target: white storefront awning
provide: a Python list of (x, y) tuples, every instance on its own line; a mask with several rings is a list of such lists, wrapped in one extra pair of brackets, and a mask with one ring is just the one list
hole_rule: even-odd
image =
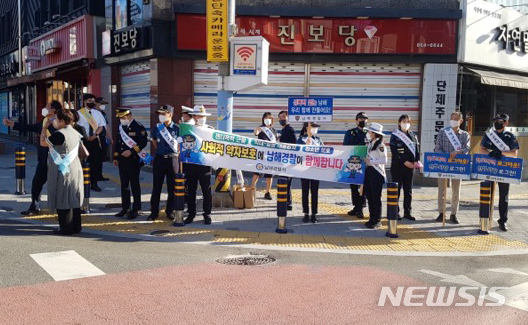
[(524, 89), (528, 89), (528, 77), (523, 76), (514, 74), (504, 73), (482, 70), (471, 68), (467, 68), (467, 69), (480, 76), (482, 85), (483, 84), (498, 86)]

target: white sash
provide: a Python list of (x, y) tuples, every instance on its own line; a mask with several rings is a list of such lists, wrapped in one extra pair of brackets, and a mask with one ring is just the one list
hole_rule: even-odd
[[(379, 173), (384, 177), (384, 181), (386, 182), (386, 175), (385, 170), (380, 167), (379, 165), (371, 163), (370, 167), (371, 166)], [(368, 147), (367, 150), (368, 153), (367, 156), (370, 160), (371, 158), (371, 149), (373, 146), (375, 142), (371, 142)]]
[(452, 127), (447, 127), (449, 128), (445, 128), (444, 131), (452, 146), (454, 147), (455, 151), (460, 151), (462, 148), (462, 146)]
[(504, 151), (509, 151), (511, 150), (509, 146), (504, 143), (504, 142), (498, 135), (493, 128), (491, 128), (486, 131), (486, 134), (488, 137), (499, 150)]
[(176, 153), (178, 153), (178, 144), (177, 139), (174, 138), (170, 133), (165, 125), (166, 124), (157, 123), (157, 127), (160, 132), (160, 133), (163, 138), (167, 143), (172, 150)]
[(307, 144), (307, 139), (310, 137), (306, 136), (302, 138), (303, 141), (306, 145), (311, 146), (321, 146), (321, 142), (316, 138), (311, 137), (311, 141), (312, 141), (310, 145)]
[[(119, 128), (120, 135), (124, 142), (129, 148), (134, 150), (135, 151), (134, 147), (136, 147), (137, 143), (125, 132), (121, 124), (120, 123)], [(146, 163), (149, 164), (152, 159), (148, 153), (143, 149), (138, 154), (141, 159)]]
[(398, 137), (408, 148), (412, 153), (414, 158), (416, 158), (416, 148), (413, 142), (405, 133), (400, 130), (394, 130), (392, 134)]
[(265, 127), (260, 127), (261, 129), (266, 135), (271, 142), (276, 142), (276, 138), (272, 131), (269, 128)]

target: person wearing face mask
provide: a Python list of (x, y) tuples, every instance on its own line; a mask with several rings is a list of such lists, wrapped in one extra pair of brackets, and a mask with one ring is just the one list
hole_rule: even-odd
[[(463, 113), (456, 111), (450, 115), (450, 126), (440, 130), (437, 136), (434, 152), (437, 153), (450, 153), (450, 159), (454, 159), (457, 154), (468, 154), (470, 150), (470, 134), (460, 128), (463, 122)], [(459, 201), (461, 185), (461, 179), (451, 179), (451, 189), (452, 193), (451, 198), (451, 210), (450, 221), (455, 224), (459, 224), (459, 221), (457, 217), (459, 206)], [(446, 209), (447, 189), (448, 179), (444, 179), (438, 178), (438, 206), (439, 214), (436, 220), (438, 222), (442, 222), (446, 216)]]
[[(187, 201), (188, 211), (188, 217), (184, 220), (185, 224), (189, 224), (193, 222), (196, 215), (197, 209), (196, 199), (198, 186), (199, 183), (203, 196), (203, 216), (205, 225), (211, 225), (212, 200), (211, 181), (212, 171), (210, 166), (189, 163), (185, 167), (185, 176), (188, 193)], [(205, 128), (214, 129), (214, 128), (206, 124), (207, 116), (211, 116), (206, 111), (203, 105), (196, 105), (193, 109), (192, 114), (195, 124), (195, 128)]]
[(370, 217), (369, 221), (365, 223), (366, 228), (374, 229), (381, 227), (382, 205), (381, 198), (383, 185), (386, 181), (385, 165), (387, 162), (387, 151), (383, 139), (383, 127), (381, 124), (372, 122), (367, 129), (370, 142), (367, 151), (367, 157), (365, 157), (365, 162), (367, 166), (365, 173), (364, 186), (365, 190), (365, 194), (367, 198)]
[(80, 116), (78, 124), (84, 128), (86, 133), (89, 136), (85, 142), (85, 145), (89, 152), (88, 162), (90, 163), (90, 174), (91, 190), (99, 192), (102, 190), (97, 183), (100, 179), (102, 174), (102, 169), (103, 157), (102, 144), (100, 136), (106, 126), (106, 122), (103, 115), (96, 108), (96, 97), (92, 94), (84, 94), (83, 99), (83, 107), (78, 111)]
[[(318, 222), (317, 216), (318, 212), (318, 200), (319, 180), (305, 179), (301, 179), (302, 191), (302, 204), (304, 217), (301, 222), (306, 223), (310, 222), (314, 223)], [(297, 144), (313, 146), (323, 146), (324, 144), (320, 138), (317, 135), (320, 125), (314, 122), (305, 122), (301, 131), (299, 139), (297, 140)], [(309, 202), (309, 195), (311, 191), (311, 204), (312, 212), (310, 217)]]
[[(278, 113), (279, 123), (282, 127), (279, 138), (279, 142), (284, 143), (296, 144), (297, 139), (294, 128), (289, 124), (288, 119), (288, 111), (282, 111)], [(287, 207), (288, 211), (293, 209), (292, 204), (292, 195), (291, 191), (292, 177), (287, 177), (288, 181), (287, 185), (288, 190)]]
[[(512, 133), (506, 130), (506, 128), (509, 124), (509, 115), (502, 113), (498, 113), (494, 119), (494, 127), (487, 131), (481, 142), (480, 153), (488, 155), (493, 158), (500, 159), (503, 157), (510, 157), (515, 158), (518, 156), (519, 144), (516, 136)], [(498, 222), (500, 230), (507, 231), (508, 200), (510, 184), (498, 182), (499, 194), (499, 218)]]
[(166, 178), (168, 197), (165, 211), (167, 219), (174, 220), (172, 213), (174, 209), (174, 189), (175, 183), (174, 179), (175, 173), (179, 172), (178, 146), (177, 139), (179, 136), (179, 128), (172, 120), (174, 109), (171, 105), (162, 105), (157, 111), (159, 122), (151, 132), (151, 140), (156, 152), (153, 163), (153, 188), (150, 203), (150, 214), (147, 219), (151, 221), (158, 219), (160, 198), (164, 180)]
[[(262, 124), (254, 130), (254, 134), (261, 140), (276, 142), (277, 140), (277, 133), (273, 127), (273, 118), (271, 112), (265, 112), (262, 117)], [(266, 174), (254, 173), (252, 181), (252, 187), (256, 188), (257, 182), (261, 175), (266, 179), (266, 187), (265, 191), (264, 199), (269, 200), (273, 200), (270, 193), (272, 182), (272, 174)]]
[[(120, 121), (117, 134), (117, 140), (114, 148), (113, 161), (114, 166), (118, 166), (121, 186), (121, 202), (122, 208), (120, 212), (114, 215), (117, 217), (122, 217), (126, 215), (128, 220), (137, 218), (141, 205), (140, 170), (144, 163), (141, 157), (147, 156), (144, 150), (148, 142), (146, 130), (144, 126), (135, 120), (132, 114), (131, 108), (120, 108), (116, 110), (116, 116)], [(132, 208), (130, 211), (131, 202), (130, 198), (131, 190), (134, 200)]]
[[(37, 142), (38, 162), (32, 182), (31, 189), (31, 202), (29, 209), (21, 212), (22, 215), (37, 215), (41, 213), (40, 197), (43, 187), (47, 180), (47, 174), (48, 166), (47, 162), (48, 156), (48, 146), (42, 146)], [(22, 132), (33, 132), (40, 135), (45, 124), (55, 116), (57, 108), (60, 107), (60, 103), (55, 101), (49, 103), (43, 108), (41, 109), (41, 113), (43, 120), (34, 124), (27, 125), (12, 121), (4, 118), (3, 123), (6, 126), (11, 127), (15, 130)], [(50, 125), (46, 134), (49, 136), (55, 131), (54, 127)]]
[[(96, 109), (103, 115), (106, 124), (99, 136), (99, 141), (100, 139), (103, 155), (103, 161), (107, 161), (109, 143), (110, 144), (114, 143), (110, 135), (107, 131), (107, 125), (109, 124), (107, 116), (105, 111), (108, 103), (103, 97), (98, 97), (95, 102), (96, 104)], [(98, 178), (99, 181), (107, 181), (110, 180), (102, 175), (102, 168), (101, 173)]]
[(403, 186), (404, 199), (403, 203), (404, 211), (404, 218), (412, 221), (417, 220), (411, 215), (412, 205), (412, 190), (414, 171), (419, 165), (419, 161), (420, 153), (418, 140), (415, 134), (410, 129), (411, 118), (406, 114), (400, 116), (398, 123), (398, 129), (393, 132), (390, 139), (390, 147), (392, 155), (391, 164), (391, 170), (392, 180), (398, 183), (398, 198)]
[[(367, 133), (365, 129), (366, 124), (368, 121), (368, 117), (365, 112), (359, 112), (356, 116), (356, 123), (357, 127), (347, 131), (344, 138), (343, 145), (356, 146), (364, 146), (368, 145)], [(364, 218), (363, 209), (366, 205), (365, 197), (364, 193), (360, 193), (360, 185), (350, 184), (352, 200), (353, 209), (348, 212), (348, 216), (356, 216), (359, 218)]]
[(193, 109), (193, 108), (182, 106), (182, 111), (180, 123), (183, 123), (191, 125), (195, 125), (195, 122), (192, 115)]

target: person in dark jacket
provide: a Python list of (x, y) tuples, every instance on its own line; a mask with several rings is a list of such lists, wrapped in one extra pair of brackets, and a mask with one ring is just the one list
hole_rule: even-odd
[[(261, 140), (276, 142), (277, 140), (277, 133), (273, 127), (273, 118), (271, 112), (265, 112), (262, 117), (262, 124), (254, 130), (254, 134)], [(266, 190), (264, 198), (267, 200), (273, 200), (270, 193), (272, 182), (272, 174), (264, 174), (254, 173), (252, 181), (252, 187), (256, 188), (256, 185), (260, 176), (263, 176), (266, 180)]]
[[(48, 147), (42, 146), (37, 143), (38, 155), (38, 162), (32, 182), (31, 193), (32, 201), (28, 210), (20, 212), (23, 215), (37, 215), (41, 213), (40, 196), (44, 185), (47, 181), (48, 166), (47, 162), (48, 160)], [(33, 132), (40, 135), (45, 124), (56, 115), (56, 111), (61, 108), (60, 103), (56, 101), (47, 104), (41, 111), (43, 118), (43, 120), (34, 124), (28, 125), (20, 124), (10, 120), (6, 119), (3, 120), (4, 125), (11, 127), (15, 130), (22, 132)], [(46, 133), (49, 137), (52, 133), (56, 131), (52, 124), (50, 125)]]
[[(365, 129), (366, 125), (368, 121), (368, 117), (365, 112), (359, 112), (356, 116), (356, 123), (357, 127), (347, 131), (344, 138), (343, 145), (350, 146), (364, 146), (368, 145), (367, 133)], [(352, 200), (353, 209), (348, 212), (348, 215), (352, 216), (356, 216), (359, 218), (364, 218), (363, 209), (366, 205), (365, 197), (364, 193), (360, 193), (360, 185), (350, 184)]]
[(410, 130), (411, 122), (409, 115), (405, 114), (400, 116), (398, 123), (398, 129), (393, 132), (390, 139), (390, 147), (392, 156), (391, 161), (391, 170), (392, 180), (398, 183), (398, 198), (403, 187), (404, 198), (403, 202), (404, 212), (403, 218), (413, 221), (416, 220), (411, 214), (412, 208), (412, 190), (414, 171), (418, 164), (420, 156), (419, 143), (415, 134)]
[[(288, 119), (288, 111), (282, 111), (278, 113), (279, 123), (282, 127), (279, 138), (279, 142), (284, 143), (296, 144), (297, 139), (294, 128), (289, 124)], [(293, 178), (289, 177), (288, 178), (287, 188), (288, 190), (287, 207), (288, 211), (293, 209), (292, 205), (292, 201), (291, 186)]]

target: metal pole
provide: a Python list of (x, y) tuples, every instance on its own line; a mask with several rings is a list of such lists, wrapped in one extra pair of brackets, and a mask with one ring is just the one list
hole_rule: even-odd
[(481, 182), (480, 187), (480, 196), (479, 225), (478, 234), (490, 234), (490, 219), (489, 219), (492, 194), (492, 183), (487, 181)]
[(288, 232), (286, 226), (287, 207), (288, 189), (288, 179), (285, 177), (279, 177), (277, 180), (277, 207), (278, 225), (276, 229), (276, 233), (284, 234)]
[(18, 65), (19, 67), (18, 72), (19, 76), (22, 76), (22, 66), (23, 68), (22, 61), (23, 61), (22, 56), (22, 24), (21, 19), (22, 21), (21, 4), (21, 0), (18, 0), (18, 54), (19, 60)]
[(398, 183), (392, 182), (387, 184), (387, 208), (388, 230), (386, 236), (390, 238), (398, 238), (397, 230), (398, 216)]
[(185, 226), (184, 220), (183, 215), (184, 217), (185, 199), (185, 175), (182, 173), (176, 173), (175, 176), (175, 189), (174, 187), (175, 195), (175, 201), (174, 203), (175, 207), (175, 211), (173, 211), (174, 222), (173, 225), (175, 227), (181, 227)]
[(25, 164), (26, 166), (25, 147), (17, 147), (15, 150), (15, 168), (16, 184), (16, 188), (15, 195), (22, 195), (26, 194), (25, 189)]

